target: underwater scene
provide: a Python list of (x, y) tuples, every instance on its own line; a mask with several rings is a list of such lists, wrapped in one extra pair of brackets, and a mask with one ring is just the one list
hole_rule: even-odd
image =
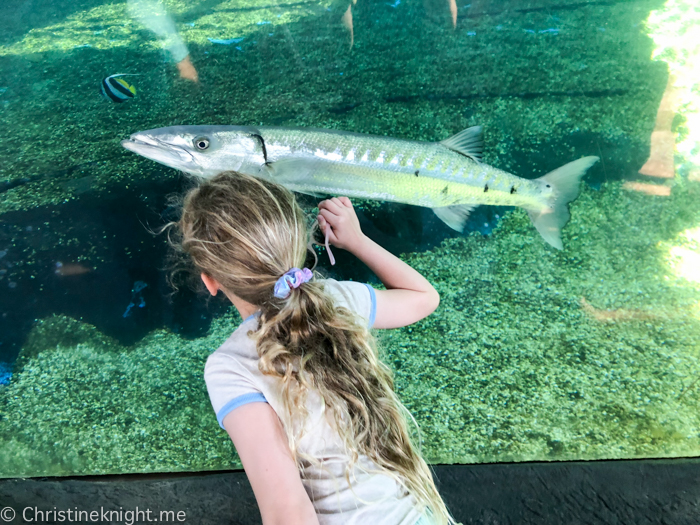
[[(327, 129), (437, 143), (473, 126), (483, 127), (483, 164), (532, 180), (583, 157), (599, 157), (584, 175), (558, 250), (538, 233), (525, 209), (505, 203), (475, 207), (460, 233), (425, 206), (352, 198), (365, 233), (425, 275), (442, 296), (438, 311), (414, 326), (377, 332), (383, 359), (394, 369), (397, 393), (418, 422), (424, 455), (434, 464), (675, 457), (700, 455), (700, 5), (692, 0), (6, 0), (0, 5), (0, 118), (5, 131), (0, 139), (0, 477), (221, 470), (242, 467), (228, 436), (218, 425), (202, 379), (205, 360), (242, 321), (233, 307), (182, 285), (176, 292), (168, 282), (168, 241), (158, 229), (179, 214), (172, 198), (195, 184), (193, 177), (125, 149), (120, 142), (140, 131), (176, 125), (227, 125)], [(357, 259), (337, 248), (332, 266), (320, 241), (318, 268), (331, 278), (381, 284)], [(320, 199), (299, 193), (299, 200), (311, 218)]]

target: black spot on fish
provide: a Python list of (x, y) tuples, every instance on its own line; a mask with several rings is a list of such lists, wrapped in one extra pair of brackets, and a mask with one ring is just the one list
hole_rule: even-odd
[(487, 183), (484, 187), (484, 192), (487, 192), (489, 188), (488, 189), (488, 185)]
[(515, 186), (512, 186), (510, 190), (510, 194), (514, 194), (516, 191)]
[(547, 183), (546, 188), (550, 188), (551, 187), (549, 183), (548, 185)]
[(448, 191), (448, 186), (445, 186), (441, 192), (442, 194), (447, 195)]
[(419, 175), (419, 170), (416, 170), (415, 172), (415, 176), (418, 177)]
[(264, 159), (264, 163), (267, 165), (268, 164), (266, 148), (265, 142), (262, 136), (258, 134), (252, 134), (251, 136), (258, 139), (261, 145), (262, 150)]

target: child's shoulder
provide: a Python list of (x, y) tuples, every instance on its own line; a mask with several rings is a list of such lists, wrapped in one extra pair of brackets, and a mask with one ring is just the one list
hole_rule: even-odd
[(366, 284), (354, 281), (339, 281), (329, 278), (321, 281), (324, 285), (324, 290), (332, 296), (336, 302), (352, 303), (358, 296), (361, 297), (367, 294), (368, 285)]
[(345, 307), (354, 313), (366, 319), (370, 327), (372, 326), (376, 312), (376, 297), (374, 289), (369, 284), (353, 281), (337, 281), (333, 279), (324, 280), (324, 289), (334, 300), (336, 305)]
[(215, 364), (220, 364), (228, 362), (236, 362), (243, 360), (258, 359), (255, 343), (248, 335), (248, 332), (255, 328), (256, 319), (247, 319), (228, 337), (224, 343), (208, 356), (205, 368), (210, 368)]

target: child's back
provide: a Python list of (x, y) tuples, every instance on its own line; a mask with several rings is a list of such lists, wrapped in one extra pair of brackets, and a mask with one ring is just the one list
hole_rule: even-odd
[(208, 360), (204, 376), (219, 423), (231, 436), (256, 495), (264, 524), (293, 523), (416, 525), (427, 513), (435, 524), (452, 522), (436, 489), (429, 470), (411, 442), (405, 410), (394, 393), (391, 372), (378, 358), (375, 343), (368, 329), (403, 327), (432, 313), (440, 301), (433, 287), (410, 267), (365, 237), (347, 197), (320, 202), (318, 222), (334, 245), (357, 255), (379, 278), (388, 290), (376, 290), (365, 284), (316, 279), (305, 265), (316, 257), (309, 246), (306, 220), (291, 194), (282, 187), (250, 177), (229, 173), (216, 177), (188, 193), (179, 225), (182, 235), (182, 247), (190, 256), (211, 294), (223, 291), (246, 320)]
[[(392, 477), (385, 474), (365, 455), (361, 455), (349, 473), (352, 489), (344, 478), (350, 459), (338, 432), (333, 427), (333, 420), (315, 389), (309, 389), (305, 405), (308, 411), (305, 428), (297, 445), (298, 455), (319, 461), (301, 460), (301, 478), (322, 524), (366, 524), (385, 523), (414, 525), (420, 516), (416, 501)], [(253, 313), (207, 361), (205, 377), (213, 406), (220, 422), (236, 407), (256, 401), (266, 401), (277, 414), (285, 414), (281, 383), (278, 377), (262, 375), (258, 367), (259, 359), (255, 343), (247, 334), (258, 327), (258, 317)], [(367, 285), (358, 283), (327, 280), (324, 287), (334, 298), (337, 304), (359, 314), (368, 325), (375, 303)]]

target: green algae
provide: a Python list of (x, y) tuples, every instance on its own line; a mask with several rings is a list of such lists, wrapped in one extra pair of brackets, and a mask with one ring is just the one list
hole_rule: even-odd
[[(572, 208), (573, 218), (565, 233), (565, 251), (556, 254), (534, 235), (525, 213), (516, 212), (506, 217), (490, 242), (477, 235), (446, 241), (440, 249), (407, 257), (407, 262), (429, 277), (442, 296), (438, 313), (408, 330), (388, 332), (383, 338), (389, 359), (397, 368), (397, 388), (424, 429), (426, 452), (434, 463), (463, 462), (624, 458), (696, 455), (700, 449), (700, 419), (696, 411), (700, 393), (694, 389), (700, 355), (700, 286), (674, 276), (662, 245), (683, 243), (677, 232), (700, 223), (700, 185), (676, 186), (670, 200), (625, 192), (617, 183), (605, 185), (600, 192), (587, 191)], [(617, 321), (600, 320), (588, 314), (580, 301), (584, 298), (601, 312), (618, 312)]]
[[(92, 5), (61, 20), (38, 23), (0, 48), (0, 66), (11, 74), (1, 101), (4, 120), (13, 131), (0, 142), (0, 180), (18, 184), (2, 194), (0, 213), (67, 202), (86, 190), (99, 194), (128, 183), (135, 185), (167, 171), (122, 149), (118, 142), (135, 131), (171, 124), (254, 124), (323, 127), (421, 140), (441, 140), (475, 123), (484, 126), (486, 137), (485, 161), (523, 176), (531, 176), (557, 156), (595, 154), (610, 148), (607, 169), (617, 177), (632, 166), (648, 143), (660, 94), (666, 81), (666, 65), (649, 61), (653, 44), (641, 29), (645, 17), (658, 1), (566, 8), (556, 16), (537, 2), (507, 3), (499, 11), (474, 12), (452, 29), (447, 10), (434, 12), (435, 6), (407, 5), (396, 11), (383, 4), (357, 6), (354, 12), (356, 43), (350, 50), (340, 18), (348, 6), (336, 4), (306, 4), (272, 9), (261, 0), (237, 4), (237, 12), (226, 2), (204, 10), (175, 2), (169, 4), (202, 81), (196, 85), (180, 79), (154, 37), (127, 17), (123, 4)], [(98, 91), (100, 79), (117, 72), (140, 73), (131, 79), (137, 89), (136, 99), (118, 106), (100, 99)], [(206, 39), (245, 37), (238, 47), (212, 44)], [(578, 134), (596, 138), (581, 144)], [(538, 32), (557, 27), (558, 34)], [(374, 51), (391, 49), (390, 56)]]
[(21, 361), (36, 358), (43, 350), (52, 350), (58, 347), (72, 347), (81, 346), (108, 351), (112, 349), (119, 349), (119, 344), (111, 338), (101, 333), (93, 326), (62, 315), (55, 315), (46, 319), (38, 320), (24, 343), (18, 365), (21, 367)]
[[(477, 234), (448, 240), (433, 250), (404, 258), (431, 280), (442, 295), (438, 312), (419, 323), (403, 329), (378, 332), (384, 358), (395, 370), (397, 390), (421, 427), (424, 453), (434, 463), (657, 457), (696, 455), (700, 449), (700, 389), (695, 386), (700, 357), (700, 285), (677, 276), (668, 262), (669, 246), (695, 247), (681, 233), (700, 224), (700, 185), (679, 180), (668, 200), (623, 190), (620, 183), (607, 184), (599, 191), (586, 190), (572, 208), (573, 219), (564, 234), (565, 250), (558, 253), (539, 239), (524, 212), (508, 213), (490, 239)], [(230, 441), (217, 425), (202, 379), (203, 362), (237, 325), (238, 318), (231, 313), (215, 322), (207, 336), (190, 342), (165, 330), (154, 333), (127, 349), (98, 336), (93, 329), (68, 318), (55, 317), (39, 325), (31, 337), (32, 349), (9, 385), (1, 389), (0, 441), (4, 476), (53, 475), (224, 469), (241, 467)], [(582, 309), (581, 297), (601, 311), (644, 312), (610, 322), (600, 321)], [(81, 341), (61, 340), (61, 326)]]
[[(208, 337), (189, 342), (167, 332), (152, 333), (135, 346), (127, 348), (95, 339), (93, 328), (68, 318), (53, 318), (52, 325), (63, 321), (65, 329), (76, 328), (87, 334), (86, 341), (72, 346), (58, 346), (41, 351), (32, 357), (24, 356), (11, 384), (1, 388), (0, 421), (0, 477), (15, 477), (45, 475), (95, 474), (240, 468), (227, 435), (218, 427), (202, 378), (206, 357), (228, 336), (240, 320), (234, 312), (214, 324)], [(35, 339), (47, 332), (42, 325), (30, 338)]]

